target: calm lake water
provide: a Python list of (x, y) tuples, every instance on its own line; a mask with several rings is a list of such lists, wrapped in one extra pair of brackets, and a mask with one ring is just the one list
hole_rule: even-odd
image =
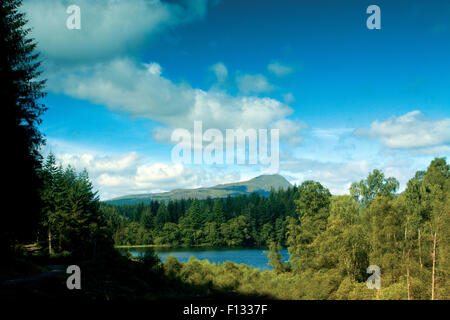
[[(203, 260), (207, 259), (210, 263), (222, 263), (226, 261), (230, 261), (239, 264), (245, 264), (261, 270), (270, 270), (273, 268), (268, 265), (268, 259), (266, 253), (263, 253), (269, 249), (253, 248), (250, 249), (246, 248), (170, 248), (156, 247), (152, 248), (140, 248), (120, 249), (121, 252), (129, 251), (131, 255), (135, 257), (144, 255), (147, 250), (154, 250), (163, 262), (168, 256), (173, 255), (181, 262), (187, 262), (191, 256), (195, 257), (196, 259)], [(287, 249), (284, 249), (280, 251), (283, 257), (283, 261), (287, 261), (289, 257)]]

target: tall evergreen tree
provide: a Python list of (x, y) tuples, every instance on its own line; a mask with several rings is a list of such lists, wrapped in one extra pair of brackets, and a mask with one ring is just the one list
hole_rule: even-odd
[(37, 127), (41, 121), (41, 115), (47, 109), (37, 101), (44, 96), (43, 92), (45, 81), (39, 79), (40, 74), (39, 69), (38, 55), (35, 51), (36, 43), (29, 36), (30, 29), (26, 28), (27, 21), (24, 14), (19, 11), (22, 0), (1, 0), (0, 6), (0, 97), (2, 104), (2, 123), (4, 142), (3, 148), (8, 151), (8, 156), (4, 157), (5, 163), (4, 167), (12, 174), (4, 181), (5, 189), (3, 195), (10, 203), (14, 203), (15, 209), (3, 215), (0, 230), (0, 242), (4, 251), (10, 249), (19, 241), (25, 241), (32, 240), (39, 223), (39, 214), (40, 198), (38, 192), (40, 182), (37, 172), (41, 165), (41, 158), (38, 151), (43, 139)]
[(224, 218), (224, 213), (222, 199), (216, 199), (214, 202), (213, 206), (212, 217), (212, 221), (218, 223), (223, 223), (225, 219)]
[(165, 223), (169, 222), (170, 220), (169, 212), (165, 204), (164, 203), (159, 206), (156, 216), (156, 227), (161, 230)]

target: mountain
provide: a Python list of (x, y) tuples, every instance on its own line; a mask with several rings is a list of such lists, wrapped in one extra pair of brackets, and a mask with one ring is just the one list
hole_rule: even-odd
[(241, 182), (217, 185), (212, 187), (191, 189), (176, 189), (169, 192), (145, 194), (129, 195), (116, 198), (104, 201), (111, 204), (131, 204), (141, 202), (150, 202), (150, 200), (161, 200), (159, 201), (186, 199), (190, 198), (205, 199), (208, 197), (215, 198), (223, 198), (228, 196), (247, 195), (255, 192), (261, 195), (268, 195), (273, 187), (276, 191), (280, 188), (285, 189), (293, 185), (282, 176), (277, 174), (272, 175), (261, 175), (250, 180)]

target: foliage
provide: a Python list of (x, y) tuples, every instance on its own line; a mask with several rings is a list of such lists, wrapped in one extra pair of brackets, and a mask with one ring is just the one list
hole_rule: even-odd
[(177, 246), (267, 246), (271, 242), (275, 242), (282, 246), (286, 246), (287, 217), (296, 215), (294, 199), (298, 196), (297, 187), (277, 190), (272, 190), (268, 197), (256, 194), (214, 199), (208, 198), (204, 200), (192, 199), (163, 202), (152, 200), (147, 203), (121, 205), (101, 204), (101, 209), (107, 217), (108, 222), (112, 228), (116, 245), (134, 245), (153, 244)]
[(38, 55), (35, 50), (36, 44), (29, 36), (30, 30), (25, 27), (27, 21), (24, 14), (19, 11), (21, 0), (2, 0), (0, 5), (0, 96), (2, 103), (2, 127), (4, 139), (3, 149), (7, 150), (8, 156), (4, 158), (4, 163), (7, 173), (3, 197), (14, 204), (14, 210), (3, 215), (0, 227), (0, 250), (3, 254), (10, 253), (17, 242), (34, 240), (38, 229), (40, 200), (38, 189), (40, 182), (37, 172), (41, 165), (41, 158), (39, 150), (44, 141), (38, 129), (41, 120), (41, 116), (46, 109), (38, 100), (46, 95), (43, 91), (45, 83), (40, 77)]
[(41, 191), (42, 203), (42, 219), (41, 224), (47, 235), (46, 240), (50, 255), (56, 252), (68, 251), (77, 257), (95, 257), (96, 251), (112, 245), (111, 238), (105, 216), (100, 212), (98, 196), (93, 190), (86, 171), (77, 174), (71, 166), (65, 169), (61, 166), (57, 166), (54, 156), (50, 154), (40, 173), (43, 184)]

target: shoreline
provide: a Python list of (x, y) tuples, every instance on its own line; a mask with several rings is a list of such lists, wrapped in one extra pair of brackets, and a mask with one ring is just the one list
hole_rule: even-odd
[(155, 247), (165, 247), (169, 248), (173, 246), (169, 245), (159, 245), (152, 244), (148, 245), (115, 245), (114, 248), (138, 248)]
[[(246, 247), (238, 246), (234, 246), (216, 247), (208, 245), (202, 245), (180, 246), (175, 246), (167, 244), (158, 245), (154, 244), (149, 244), (147, 245), (115, 245), (114, 248), (121, 249), (143, 248), (162, 248), (179, 249), (200, 248), (222, 249), (252, 249), (269, 250), (269, 248), (262, 246), (252, 246)], [(281, 250), (286, 249), (288, 249), (283, 247)]]

